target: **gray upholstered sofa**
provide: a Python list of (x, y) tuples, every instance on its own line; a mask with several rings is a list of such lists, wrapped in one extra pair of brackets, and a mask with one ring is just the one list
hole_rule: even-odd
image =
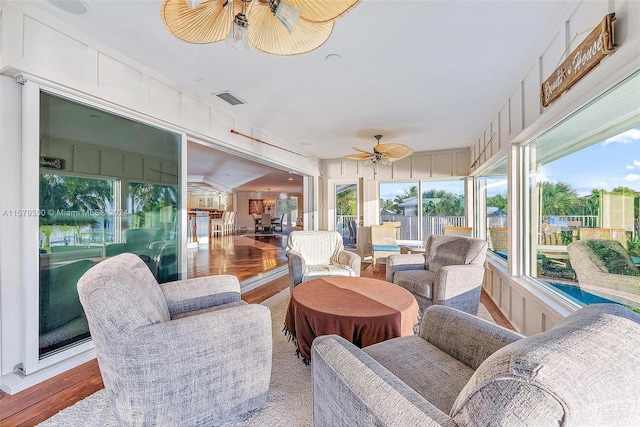
[(361, 258), (358, 254), (345, 250), (342, 237), (337, 231), (292, 231), (288, 238), (287, 253), (291, 290), (301, 282), (327, 276), (348, 276), (359, 277), (361, 268)]
[(526, 338), (469, 314), (444, 306), (433, 306), (427, 309), (421, 325), (420, 336), (401, 337), (360, 349), (338, 336), (329, 335), (316, 338), (311, 349), (314, 426), (573, 426), (636, 426), (640, 418), (640, 315), (615, 304), (597, 304), (584, 307), (566, 318), (549, 331)]
[(405, 288), (413, 294), (422, 310), (431, 305), (446, 305), (476, 315), (479, 306), (481, 290), (485, 271), (484, 265), (487, 248), (487, 242), (483, 240), (460, 236), (442, 235), (432, 235), (427, 240), (424, 254), (402, 254), (392, 255), (387, 258), (386, 275), (386, 280)]
[(272, 358), (271, 316), (268, 307), (257, 304), (247, 304), (240, 300), (240, 287), (236, 276), (222, 275), (158, 284), (147, 266), (136, 254), (124, 253), (99, 263), (82, 276), (78, 283), (78, 293), (86, 315), (105, 387), (112, 409), (119, 424), (125, 426), (175, 426), (216, 425), (231, 417), (260, 407), (266, 403), (271, 374)]

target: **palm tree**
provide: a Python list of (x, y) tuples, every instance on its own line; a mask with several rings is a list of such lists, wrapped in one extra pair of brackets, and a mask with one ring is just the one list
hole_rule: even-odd
[(457, 216), (464, 215), (465, 209), (465, 205), (464, 196), (452, 193), (442, 190), (433, 189), (428, 191), (423, 192), (423, 214), (431, 216)]
[(174, 213), (177, 209), (178, 194), (179, 192), (177, 187), (168, 185), (159, 185), (148, 183), (131, 183), (129, 187), (130, 213), (135, 214), (135, 223), (131, 226), (138, 227), (149, 227), (157, 225), (147, 222), (153, 222), (153, 220), (146, 217), (150, 214), (159, 213), (160, 208), (171, 207)]
[(44, 212), (40, 217), (40, 229), (45, 235), (45, 247), (50, 246), (50, 236), (54, 231), (64, 227), (72, 227), (76, 238), (82, 226), (96, 226), (101, 215), (113, 206), (113, 189), (111, 181), (41, 173), (40, 178), (40, 210)]
[(545, 181), (538, 183), (540, 193), (541, 207), (541, 213), (543, 216), (566, 215), (573, 214), (575, 208), (578, 204), (578, 199), (576, 191), (568, 184), (563, 182), (553, 183)]

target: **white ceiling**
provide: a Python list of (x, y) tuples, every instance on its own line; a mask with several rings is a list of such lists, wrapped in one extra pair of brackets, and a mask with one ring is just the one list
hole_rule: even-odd
[[(369, 150), (375, 145), (374, 134), (384, 134), (383, 142), (394, 142), (408, 145), (416, 151), (469, 147), (483, 132), (534, 62), (549, 31), (562, 25), (559, 19), (570, 1), (491, 1), (477, 0), (439, 1), (365, 0), (337, 21), (333, 34), (322, 47), (305, 55), (284, 57), (234, 50), (223, 42), (205, 45), (188, 44), (172, 36), (164, 26), (160, 14), (161, 0), (81, 0), (90, 9), (86, 15), (75, 15), (57, 8), (48, 0), (31, 2), (78, 29), (100, 44), (116, 50), (207, 98), (221, 110), (231, 112), (256, 128), (262, 129), (286, 142), (289, 149), (320, 159), (336, 158), (354, 153), (353, 146)], [(233, 157), (189, 144), (189, 175), (202, 175), (224, 187), (244, 190), (233, 182), (228, 168)], [(273, 169), (265, 166), (246, 171), (246, 159), (233, 168), (239, 181)], [(211, 94), (228, 90), (248, 103), (232, 107)], [(243, 183), (245, 191), (264, 191), (266, 182), (257, 177)], [(206, 170), (220, 154), (227, 166), (216, 165), (216, 171)], [(340, 61), (324, 60), (330, 54), (340, 55)]]

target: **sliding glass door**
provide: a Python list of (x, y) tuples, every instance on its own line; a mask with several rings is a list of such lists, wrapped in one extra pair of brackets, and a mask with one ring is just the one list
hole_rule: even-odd
[(38, 239), (37, 243), (38, 261), (38, 278), (37, 301), (27, 301), (28, 305), (37, 307), (38, 360), (59, 358), (62, 352), (74, 353), (74, 348), (90, 340), (89, 328), (76, 290), (77, 281), (88, 269), (107, 258), (126, 252), (137, 254), (160, 283), (178, 278), (182, 269), (179, 244), (181, 199), (180, 173), (182, 136), (41, 90), (39, 97), (39, 172)]

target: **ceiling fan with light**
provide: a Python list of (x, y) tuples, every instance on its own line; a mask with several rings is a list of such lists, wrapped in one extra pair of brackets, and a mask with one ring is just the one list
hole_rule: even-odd
[(345, 156), (345, 158), (355, 160), (364, 160), (365, 165), (373, 168), (375, 179), (378, 164), (379, 165), (387, 166), (396, 161), (406, 157), (413, 153), (413, 149), (405, 145), (394, 143), (387, 143), (381, 144), (380, 140), (384, 135), (377, 135), (373, 136), (377, 139), (377, 145), (375, 145), (372, 152), (371, 152), (355, 147), (353, 149), (362, 153), (360, 154), (354, 154)]
[(335, 21), (358, 4), (360, 0), (173, 0), (164, 0), (161, 9), (161, 16), (169, 32), (180, 39), (190, 43), (211, 43), (223, 40), (236, 49), (246, 50), (252, 48), (268, 54), (279, 55), (297, 55), (309, 52), (324, 44), (333, 31)]

